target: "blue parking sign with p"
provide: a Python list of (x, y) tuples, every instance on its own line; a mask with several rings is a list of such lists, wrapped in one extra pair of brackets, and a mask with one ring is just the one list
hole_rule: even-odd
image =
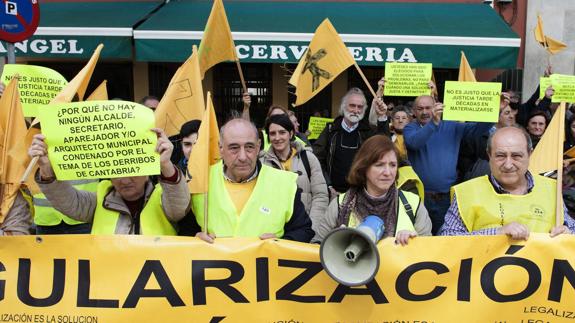
[(0, 10), (0, 40), (11, 42), (18, 42), (32, 36), (38, 25), (39, 21), (39, 8), (37, 0), (5, 0), (0, 2), (3, 10)]

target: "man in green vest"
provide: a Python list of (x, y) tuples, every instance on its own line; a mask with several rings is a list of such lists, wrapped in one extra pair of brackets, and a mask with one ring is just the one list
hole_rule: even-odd
[(504, 234), (515, 240), (527, 240), (530, 232), (549, 233), (552, 237), (575, 232), (575, 220), (568, 215), (566, 208), (562, 204), (563, 212), (563, 219), (556, 224), (556, 180), (528, 172), (529, 160), (532, 150), (532, 144), (529, 136), (522, 128), (511, 126), (498, 129), (488, 137), (487, 150), (491, 175), (476, 178), (452, 187), (453, 201), (445, 217), (445, 222), (440, 231), (440, 235), (487, 235)]
[(260, 144), (256, 127), (249, 121), (237, 118), (228, 122), (220, 129), (220, 153), (223, 160), (210, 167), (210, 171), (207, 207), (207, 221), (204, 217), (204, 194), (193, 194), (192, 199), (193, 210), (196, 217), (197, 236), (203, 240), (212, 243), (216, 237), (257, 237), (261, 239), (280, 238), (308, 243), (314, 235), (309, 217), (300, 198), (300, 193), (297, 189), (297, 174), (279, 170), (261, 164), (258, 159)]
[(36, 181), (42, 191), (55, 209), (76, 220), (85, 222), (92, 223), (92, 234), (131, 234), (154, 235), (176, 235), (175, 223), (184, 217), (190, 201), (190, 196), (188, 187), (181, 171), (169, 160), (174, 147), (161, 129), (152, 129), (158, 136), (156, 151), (160, 156), (161, 175), (158, 183), (155, 187), (148, 176), (137, 176), (117, 178), (100, 181), (96, 192), (83, 191), (75, 189), (69, 182), (56, 179), (55, 174), (48, 159), (47, 148), (42, 134), (35, 135), (28, 154), (32, 157), (39, 157), (39, 170), (36, 175)]

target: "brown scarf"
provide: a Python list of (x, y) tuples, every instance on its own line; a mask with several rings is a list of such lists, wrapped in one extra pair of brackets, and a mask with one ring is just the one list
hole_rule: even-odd
[(397, 223), (397, 210), (398, 192), (394, 183), (385, 195), (379, 198), (374, 198), (368, 195), (364, 188), (351, 188), (346, 192), (344, 200), (339, 207), (337, 227), (341, 226), (342, 224), (347, 226), (352, 213), (360, 222), (369, 215), (375, 215), (381, 218), (384, 222), (385, 228), (384, 233), (384, 237), (395, 236), (395, 232)]

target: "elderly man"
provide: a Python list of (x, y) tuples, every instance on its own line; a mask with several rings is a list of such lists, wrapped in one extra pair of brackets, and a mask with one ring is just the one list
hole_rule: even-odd
[(313, 149), (314, 153), (318, 158), (323, 169), (325, 178), (333, 197), (337, 192), (342, 193), (346, 191), (349, 187), (346, 178), (356, 153), (364, 141), (373, 135), (379, 132), (389, 135), (389, 121), (387, 117), (387, 107), (381, 99), (375, 99), (372, 103), (372, 109), (375, 109), (378, 117), (378, 122), (377, 129), (372, 128), (369, 124), (368, 120), (364, 118), (367, 106), (367, 101), (362, 91), (358, 88), (352, 88), (343, 96), (340, 108), (340, 116), (326, 126), (314, 144)]
[(464, 136), (473, 131), (480, 133), (487, 132), (493, 124), (487, 123), (462, 123), (450, 121), (442, 121), (443, 104), (437, 102), (430, 96), (425, 95), (417, 97), (414, 104), (414, 112), (416, 119), (405, 127), (403, 132), (409, 160), (415, 171), (422, 181), (425, 188), (425, 204), (433, 224), (432, 233), (436, 235), (444, 221), (444, 217), (449, 205), (449, 189), (457, 181), (457, 172), (456, 168), (458, 159), (460, 144)]
[(184, 217), (190, 201), (190, 194), (182, 173), (169, 159), (174, 147), (161, 129), (152, 129), (158, 136), (156, 150), (160, 155), (161, 176), (158, 184), (154, 186), (148, 176), (139, 176), (116, 178), (100, 181), (96, 193), (75, 189), (69, 182), (57, 180), (48, 158), (47, 147), (43, 134), (35, 135), (28, 154), (32, 157), (39, 157), (39, 170), (36, 175), (36, 181), (42, 191), (55, 209), (76, 220), (92, 223), (92, 234), (132, 234), (155, 235), (176, 235), (175, 223)]
[(563, 205), (563, 219), (556, 224), (556, 181), (539, 175), (533, 175), (528, 170), (530, 155), (532, 151), (532, 147), (529, 135), (522, 129), (515, 127), (506, 127), (499, 129), (489, 137), (487, 145), (491, 175), (473, 179), (453, 187), (454, 198), (445, 218), (445, 223), (441, 229), (440, 235), (487, 235), (504, 234), (514, 239), (527, 239), (530, 232), (550, 233), (552, 237), (564, 233), (571, 233), (575, 228), (575, 221), (568, 214)]
[[(196, 236), (210, 243), (217, 237), (257, 237), (261, 239), (280, 238), (308, 243), (314, 235), (309, 217), (300, 198), (300, 193), (297, 189), (297, 174), (278, 170), (260, 163), (258, 159), (260, 144), (257, 128), (250, 122), (244, 119), (237, 118), (229, 121), (220, 130), (220, 153), (223, 160), (210, 167), (207, 221), (204, 218), (204, 194), (196, 194), (192, 196), (193, 209), (197, 222), (205, 232), (199, 232)], [(207, 230), (204, 223), (207, 222)]]

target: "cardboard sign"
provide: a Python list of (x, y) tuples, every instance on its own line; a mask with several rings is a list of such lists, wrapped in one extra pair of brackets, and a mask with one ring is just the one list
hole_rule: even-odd
[(154, 115), (152, 110), (140, 104), (124, 101), (87, 101), (55, 105), (40, 111), (40, 116), (42, 132), (46, 137), (49, 159), (58, 179), (65, 180), (96, 178), (112, 178), (134, 176), (154, 175), (160, 173), (160, 157), (155, 151), (157, 139), (156, 134), (149, 129), (154, 128)]
[(500, 101), (502, 83), (480, 82), (465, 82), (447, 81), (445, 84), (443, 120), (487, 122), (497, 122), (499, 117)]
[(38, 115), (38, 109), (48, 105), (53, 98), (57, 96), (64, 86), (68, 83), (64, 77), (56, 71), (45, 67), (39, 66), (16, 64), (6, 64), (1, 77), (1, 81), (7, 85), (14, 75), (18, 74), (19, 78), (19, 89), (23, 112), (25, 117), (34, 117)]
[(432, 63), (385, 63), (385, 79), (384, 96), (409, 96), (411, 97), (423, 95), (428, 95), (432, 92), (428, 85), (428, 84), (431, 79), (432, 71)]
[(313, 139), (317, 139), (325, 127), (328, 123), (333, 122), (334, 119), (330, 118), (314, 117), (310, 117), (308, 128), (310, 132), (308, 139), (312, 140)]

